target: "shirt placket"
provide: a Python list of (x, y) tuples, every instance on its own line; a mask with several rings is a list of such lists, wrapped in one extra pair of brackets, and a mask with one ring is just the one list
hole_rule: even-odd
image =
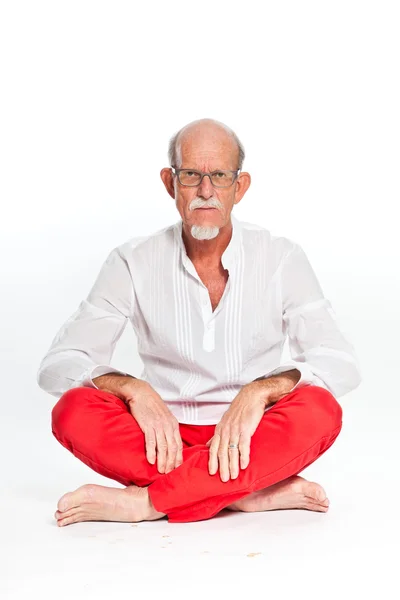
[(216, 319), (223, 306), (232, 281), (232, 274), (230, 272), (226, 287), (216, 310), (213, 312), (208, 290), (206, 286), (200, 281), (200, 302), (203, 320), (203, 349), (209, 352), (213, 351), (215, 347), (215, 341)]
[(200, 290), (200, 299), (203, 322), (203, 349), (209, 352), (213, 351), (215, 347), (215, 319), (216, 313), (212, 313), (212, 308), (208, 290), (205, 285), (201, 283)]

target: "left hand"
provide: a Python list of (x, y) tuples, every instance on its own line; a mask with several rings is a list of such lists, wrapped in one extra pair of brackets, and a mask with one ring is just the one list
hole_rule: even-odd
[[(209, 472), (211, 476), (217, 472), (219, 463), (221, 480), (225, 482), (231, 478), (236, 479), (239, 474), (239, 460), (241, 469), (246, 469), (250, 461), (250, 441), (264, 414), (267, 404), (265, 396), (260, 393), (257, 387), (247, 384), (241, 389), (220, 421), (216, 426), (213, 437), (205, 445), (210, 446), (209, 463)], [(228, 448), (230, 443), (238, 444), (238, 448)]]

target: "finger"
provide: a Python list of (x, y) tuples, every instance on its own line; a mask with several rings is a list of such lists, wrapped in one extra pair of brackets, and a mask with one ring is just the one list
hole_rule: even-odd
[(209, 460), (209, 471), (210, 475), (214, 475), (218, 469), (218, 450), (219, 446), (220, 438), (219, 434), (215, 434), (212, 440), (210, 445)]
[[(239, 474), (239, 447), (235, 448), (228, 448), (229, 463), (230, 477), (232, 479), (236, 479)], [(232, 434), (231, 443), (239, 444), (239, 440), (240, 436), (238, 435), (236, 436)]]
[(156, 438), (155, 434), (154, 429), (149, 429), (144, 431), (145, 438), (146, 454), (147, 459), (151, 464), (155, 465), (156, 455)]
[(167, 443), (163, 427), (160, 422), (155, 430), (157, 443), (157, 468), (160, 473), (164, 473), (166, 464), (167, 454)]
[(183, 462), (183, 444), (180, 433), (179, 426), (175, 429), (174, 434), (174, 435), (177, 445), (177, 449), (175, 467), (176, 468), (182, 464)]
[(250, 459), (250, 451), (251, 435), (245, 432), (241, 433), (239, 445), (240, 461), (240, 465), (241, 469), (245, 469), (249, 465)]
[(175, 468), (176, 456), (177, 451), (178, 447), (175, 438), (173, 429), (171, 425), (167, 424), (164, 427), (164, 431), (167, 443), (167, 447), (166, 464), (165, 473), (169, 473), (171, 471)]
[(224, 482), (228, 481), (230, 476), (229, 467), (228, 445), (230, 437), (230, 429), (222, 434), (221, 439), (219, 446), (218, 453), (218, 457), (220, 472), (221, 480)]

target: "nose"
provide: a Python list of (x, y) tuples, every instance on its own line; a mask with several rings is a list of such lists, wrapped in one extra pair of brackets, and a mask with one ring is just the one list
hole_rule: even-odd
[(201, 183), (198, 188), (198, 196), (202, 197), (207, 200), (208, 199), (214, 195), (214, 188), (208, 175), (207, 175), (205, 176), (204, 176)]

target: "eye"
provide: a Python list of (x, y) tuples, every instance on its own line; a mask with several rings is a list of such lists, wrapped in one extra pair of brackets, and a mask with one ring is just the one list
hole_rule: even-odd
[(194, 171), (185, 171), (185, 176), (189, 176), (190, 177), (194, 176), (198, 176), (198, 172)]
[(216, 177), (222, 179), (220, 178), (224, 178), (228, 175), (226, 173), (221, 171), (222, 172), (215, 172), (214, 174)]

